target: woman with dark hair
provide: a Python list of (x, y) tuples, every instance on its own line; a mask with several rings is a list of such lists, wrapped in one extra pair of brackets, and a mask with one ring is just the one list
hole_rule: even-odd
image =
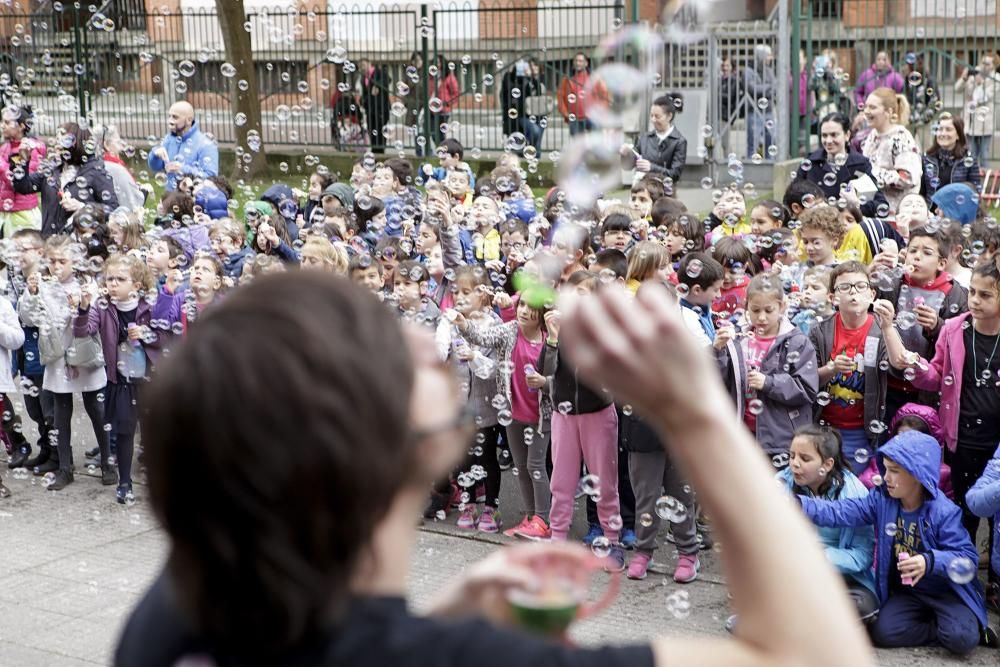
[[(113, 182), (104, 167), (102, 150), (97, 147), (89, 130), (71, 121), (59, 127), (49, 161), (43, 162), (44, 168), (34, 172), (27, 170), (12, 170), (14, 191), (21, 194), (41, 194), (42, 221), (41, 232), (45, 238), (65, 231), (74, 214), (88, 204), (100, 205), (108, 215), (119, 206)], [(31, 147), (22, 147), (20, 157), (26, 164), (30, 159)]]
[(963, 118), (944, 113), (937, 123), (937, 129), (931, 146), (927, 151), (923, 159), (923, 167), (924, 175), (922, 193), (928, 200), (941, 188), (952, 183), (970, 182), (978, 192), (981, 186), (980, 165), (969, 149)]
[(536, 596), (548, 586), (586, 579), (597, 558), (580, 545), (542, 543), (505, 548), (456, 575), (424, 617), (410, 613), (405, 598), (418, 517), (432, 482), (447, 475), (466, 452), (475, 427), (462, 408), (453, 371), (439, 362), (430, 334), (400, 322), (365, 289), (326, 273), (304, 271), (259, 277), (203, 315), (153, 379), (143, 431), (151, 506), (171, 539), (166, 568), (132, 614), (116, 651), (116, 666), (167, 667), (186, 659), (218, 665), (522, 666), (563, 665), (614, 667), (801, 664), (864, 667), (873, 664), (870, 649), (839, 581), (805, 523), (777, 489), (756, 445), (733, 417), (720, 418), (716, 407), (728, 400), (709, 359), (684, 332), (677, 307), (663, 287), (649, 284), (632, 300), (615, 288), (599, 293), (586, 303), (563, 301), (559, 344), (593, 386), (603, 386), (640, 409), (690, 476), (725, 548), (726, 572), (743, 630), (735, 638), (657, 638), (644, 645), (578, 648), (513, 629), (509, 595)]
[(666, 94), (653, 100), (649, 115), (651, 130), (640, 135), (634, 150), (627, 146), (622, 146), (623, 166), (634, 168), (637, 172), (653, 174), (664, 179), (670, 179), (670, 183), (664, 183), (668, 192), (673, 192), (672, 184), (678, 182), (686, 163), (687, 141), (673, 123), (677, 113), (683, 109), (683, 100), (678, 94)]
[(821, 147), (812, 153), (801, 163), (795, 177), (813, 182), (822, 189), (825, 197), (839, 199), (842, 195), (847, 202), (857, 204), (866, 218), (885, 217), (889, 211), (889, 204), (880, 190), (864, 193), (857, 193), (852, 184), (857, 178), (866, 177), (875, 186), (875, 181), (868, 158), (852, 149), (850, 145), (851, 131), (851, 120), (844, 114), (836, 112), (827, 115), (820, 121), (820, 137)]

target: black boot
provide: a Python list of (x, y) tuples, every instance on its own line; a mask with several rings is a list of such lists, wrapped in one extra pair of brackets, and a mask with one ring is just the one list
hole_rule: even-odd
[(13, 469), (21, 467), (25, 467), (31, 452), (31, 446), (26, 442), (17, 447), (8, 463), (8, 468)]
[(60, 491), (70, 484), (74, 482), (74, 475), (72, 471), (73, 470), (61, 469), (55, 473), (55, 476), (52, 482), (48, 487), (49, 490), (56, 491)]
[(50, 452), (48, 447), (42, 446), (34, 457), (32, 457), (25, 461), (24, 466), (26, 468), (31, 469), (44, 464), (50, 459)]
[(3, 484), (2, 479), (0, 479), (0, 499), (8, 498), (11, 494), (10, 490)]
[(102, 465), (101, 470), (102, 471), (101, 480), (102, 485), (106, 486), (115, 485), (118, 483), (118, 477), (117, 472), (113, 466), (109, 465)]
[(38, 458), (43, 459), (41, 463), (33, 467), (32, 471), (35, 476), (42, 476), (50, 472), (56, 472), (59, 468), (59, 460), (58, 449), (50, 445), (46, 445), (43, 451), (48, 452), (44, 457), (41, 451)]

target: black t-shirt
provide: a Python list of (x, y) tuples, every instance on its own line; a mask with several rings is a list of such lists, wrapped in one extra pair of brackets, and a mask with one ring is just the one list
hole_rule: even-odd
[[(506, 667), (652, 667), (654, 662), (650, 646), (612, 647), (596, 649), (571, 648), (514, 631), (496, 628), (482, 619), (450, 622), (410, 615), (403, 598), (360, 598), (353, 604), (343, 624), (281, 658), (281, 664), (290, 667), (322, 666), (343, 667)], [(165, 575), (161, 575), (134, 611), (126, 626), (115, 655), (115, 667), (171, 667), (183, 656), (210, 656), (218, 667), (233, 667), (275, 663), (248, 656), (238, 658), (216, 655), (209, 642), (199, 638), (182, 616)]]
[[(1000, 389), (997, 385), (1000, 380), (1000, 347), (997, 336), (989, 336), (975, 333), (975, 348), (973, 352), (973, 336), (974, 328), (970, 325), (963, 332), (964, 337), (965, 355), (961, 388), (958, 439), (963, 445), (980, 448), (995, 449), (1000, 431)], [(984, 382), (983, 375), (988, 367), (990, 374)]]

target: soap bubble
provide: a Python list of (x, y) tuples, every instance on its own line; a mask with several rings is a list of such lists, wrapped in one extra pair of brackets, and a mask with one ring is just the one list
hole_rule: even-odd
[(605, 558), (611, 553), (611, 542), (606, 536), (600, 536), (595, 538), (591, 546), (592, 553), (599, 558)]
[(968, 557), (961, 556), (953, 559), (948, 565), (946, 569), (949, 578), (955, 583), (961, 585), (967, 584), (973, 580), (976, 574), (976, 564)]
[(587, 207), (593, 204), (601, 193), (613, 190), (621, 183), (621, 165), (619, 149), (624, 141), (619, 133), (608, 134), (593, 132), (580, 135), (564, 146), (559, 164), (559, 183), (566, 194), (567, 204), (582, 207)]

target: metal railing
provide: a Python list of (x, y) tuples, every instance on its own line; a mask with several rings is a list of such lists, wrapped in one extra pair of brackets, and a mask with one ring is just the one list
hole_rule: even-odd
[[(912, 104), (910, 128), (924, 149), (930, 146), (936, 119), (946, 112), (969, 119), (975, 110), (969, 106), (972, 92), (957, 91), (954, 85), (965, 69), (978, 67), (985, 55), (996, 55), (1000, 45), (1000, 16), (996, 3), (977, 0), (909, 0), (903, 3), (884, 0), (834, 0), (792, 2), (792, 71), (807, 70), (811, 111), (800, 132), (792, 134), (791, 155), (804, 154), (818, 145), (817, 118), (832, 108), (855, 114), (858, 109), (858, 97), (865, 91), (857, 89), (859, 77), (872, 67), (880, 51), (888, 54), (890, 64), (900, 77), (892, 77)], [(989, 124), (977, 123), (977, 132), (1000, 129), (1000, 100), (995, 97), (988, 105)], [(1000, 142), (993, 141), (989, 155), (990, 160), (1000, 159)], [(817, 89), (825, 90), (825, 100), (818, 100), (814, 94)], [(799, 48), (803, 52), (805, 63), (799, 63)], [(994, 63), (1000, 64), (1000, 58), (994, 57)]]
[[(360, 5), (338, 2), (316, 7), (256, 8), (247, 12), (245, 26), (250, 34), (263, 119), (263, 138), (265, 145), (326, 146), (363, 150), (372, 144), (367, 133), (345, 142), (339, 134), (331, 102), (338, 95), (352, 96), (358, 80), (356, 64), (365, 58), (383, 68), (389, 82), (391, 110), (386, 120), (388, 148), (414, 149), (433, 140), (442, 121), (447, 121), (446, 131), (474, 152), (501, 150), (511, 129), (503, 120), (513, 101), (498, 99), (502, 80), (520, 59), (537, 58), (546, 95), (554, 97), (576, 51), (590, 52), (602, 37), (637, 13), (637, 3), (627, 6), (624, 0), (585, 0), (573, 3), (512, 0), (471, 3)], [(195, 106), (201, 126), (225, 145), (235, 141), (235, 125), (229, 102), (232, 79), (225, 62), (225, 50), (215, 9), (147, 10), (141, 0), (108, 0), (97, 7), (51, 1), (27, 15), (0, 10), (0, 73), (39, 114), (39, 130), (47, 133), (63, 122), (80, 117), (115, 125), (131, 141), (145, 140), (163, 133), (166, 108), (185, 98)], [(442, 56), (459, 83), (460, 94), (449, 117), (428, 110), (429, 93), (424, 74), (414, 76), (408, 70), (413, 52), (420, 55), (427, 66)], [(557, 150), (569, 137), (568, 128), (555, 110), (538, 123), (545, 126), (540, 147), (545, 151)]]

